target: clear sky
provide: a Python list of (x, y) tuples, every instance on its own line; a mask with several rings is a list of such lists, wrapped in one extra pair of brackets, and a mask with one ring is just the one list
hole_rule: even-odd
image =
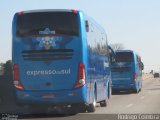
[(0, 3), (0, 34), (1, 38), (0, 43), (0, 62), (4, 62), (9, 59), (11, 59), (11, 40), (12, 38), (11, 33), (12, 19), (15, 12), (34, 9), (79, 9), (84, 11), (88, 15), (95, 19), (100, 25), (104, 27), (108, 35), (108, 40), (110, 44), (115, 43), (122, 43), (126, 49), (131, 49), (136, 51), (141, 56), (145, 66), (145, 70), (155, 69), (160, 70), (160, 54), (158, 54), (160, 51), (160, 0), (97, 0), (40, 0), (1, 0)]

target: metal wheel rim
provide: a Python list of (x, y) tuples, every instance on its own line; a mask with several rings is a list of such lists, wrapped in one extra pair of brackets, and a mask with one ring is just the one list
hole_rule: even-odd
[(93, 106), (96, 107), (96, 100), (94, 95), (94, 97)]

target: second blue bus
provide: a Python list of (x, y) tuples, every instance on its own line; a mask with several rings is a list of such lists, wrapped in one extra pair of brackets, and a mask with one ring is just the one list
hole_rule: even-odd
[(133, 91), (137, 93), (142, 90), (142, 71), (144, 68), (143, 64), (141, 60), (141, 57), (133, 51), (131, 50), (117, 50), (119, 51), (115, 51), (115, 62), (112, 63), (112, 90), (115, 91)]

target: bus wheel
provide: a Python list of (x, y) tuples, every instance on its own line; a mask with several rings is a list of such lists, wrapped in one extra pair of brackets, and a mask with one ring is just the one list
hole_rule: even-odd
[(135, 93), (139, 93), (139, 89), (137, 89), (136, 88)]
[(140, 87), (139, 91), (142, 91), (142, 85), (141, 83), (141, 89)]
[(100, 102), (100, 106), (102, 107), (106, 107), (107, 106), (109, 97), (107, 96), (108, 97), (104, 100)]
[(93, 103), (88, 105), (87, 107), (87, 111), (90, 112), (95, 112), (96, 106), (96, 93), (94, 93), (94, 98)]
[(102, 107), (106, 107), (107, 105), (108, 100), (110, 97), (111, 92), (111, 88), (109, 86), (108, 89), (108, 94), (106, 99), (100, 102), (100, 106)]
[(140, 87), (139, 92), (142, 90)]
[(106, 107), (107, 106), (107, 102), (108, 100), (107, 99), (102, 101), (101, 100), (100, 105), (102, 107)]

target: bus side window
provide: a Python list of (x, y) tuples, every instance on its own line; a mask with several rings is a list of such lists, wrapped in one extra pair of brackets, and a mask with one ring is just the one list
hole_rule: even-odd
[(142, 61), (141, 64), (141, 69), (144, 70), (144, 65)]
[(141, 59), (138, 55), (137, 57), (137, 63), (140, 69), (143, 70), (144, 68), (144, 66), (142, 62), (141, 63)]
[(140, 57), (139, 58), (139, 66), (141, 69), (141, 64)]
[(138, 60), (138, 56), (136, 54), (136, 60), (138, 67), (139, 65)]
[(136, 56), (137, 64), (138, 68), (140, 68), (139, 63), (139, 58), (137, 54)]
[(141, 70), (144, 70), (144, 65), (142, 61), (141, 60), (141, 56), (140, 58), (140, 66)]

